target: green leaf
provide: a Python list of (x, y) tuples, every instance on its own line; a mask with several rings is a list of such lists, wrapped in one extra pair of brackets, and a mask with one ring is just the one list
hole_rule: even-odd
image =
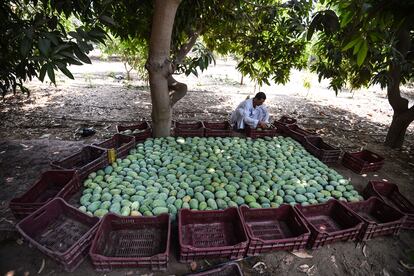
[(45, 35), (54, 45), (58, 45), (59, 44), (57, 36), (53, 33), (45, 33)]
[(48, 76), (52, 83), (56, 84), (55, 82), (55, 78), (54, 69), (52, 64), (47, 64), (47, 72)]
[(49, 39), (45, 38), (40, 38), (39, 41), (39, 48), (40, 52), (45, 56), (48, 56), (49, 50), (50, 50), (51, 42)]
[(340, 27), (343, 28), (345, 26), (351, 21), (352, 17), (352, 13), (353, 12), (349, 11), (345, 13), (342, 18), (340, 23)]
[(39, 80), (43, 82), (44, 80), (45, 75), (47, 70), (47, 64), (45, 64), (41, 67), (40, 71)]
[(363, 41), (365, 42), (363, 43), (361, 48), (358, 53), (357, 60), (357, 65), (360, 66), (361, 66), (365, 59), (368, 51), (368, 45), (367, 41)]
[(75, 47), (74, 50), (75, 55), (79, 58), (79, 60), (83, 61), (84, 63), (91, 64), (91, 60), (89, 58), (86, 54), (79, 50), (79, 48)]
[(74, 77), (70, 71), (65, 67), (59, 67), (60, 71), (62, 71), (62, 73), (63, 73), (68, 77), (71, 79), (74, 79)]
[(361, 40), (359, 40), (357, 44), (354, 46), (353, 55), (357, 54), (358, 53), (360, 48), (363, 43), (363, 42), (362, 38)]
[(344, 47), (343, 47), (342, 51), (345, 51), (355, 46), (361, 39), (360, 37), (357, 38), (351, 41)]

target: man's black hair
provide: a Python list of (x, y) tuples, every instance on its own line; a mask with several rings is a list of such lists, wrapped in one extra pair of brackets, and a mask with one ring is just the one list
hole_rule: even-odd
[(258, 92), (255, 96), (254, 98), (260, 100), (260, 99), (264, 99), (265, 101), (266, 97), (266, 94), (263, 92)]

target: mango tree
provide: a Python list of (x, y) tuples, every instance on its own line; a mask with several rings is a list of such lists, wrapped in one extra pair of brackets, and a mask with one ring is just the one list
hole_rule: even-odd
[(346, 1), (328, 0), (319, 2), (327, 7), (316, 13), (309, 28), (308, 36), (309, 40), (315, 31), (318, 31), (314, 48), (317, 59), (311, 68), (319, 74), (319, 78), (329, 78), (331, 87), (338, 92), (347, 82), (354, 88), (378, 84), (383, 88), (387, 87), (387, 94), (388, 100), (394, 112), (393, 118), (384, 144), (393, 148), (402, 147), (407, 128), (414, 121), (414, 105), (409, 106), (409, 101), (401, 95), (400, 86), (414, 77), (413, 67), (414, 63), (414, 1), (380, 0), (366, 0), (362, 1), (356, 0)]

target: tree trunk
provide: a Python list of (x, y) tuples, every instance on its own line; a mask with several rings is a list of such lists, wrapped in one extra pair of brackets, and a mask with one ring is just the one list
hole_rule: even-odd
[[(390, 80), (387, 87), (387, 92), (388, 100), (394, 111), (393, 118), (386, 137), (385, 145), (394, 148), (400, 148), (403, 144), (406, 131), (411, 122), (414, 120), (414, 105), (410, 108), (408, 107), (409, 101), (401, 96), (400, 86), (401, 78), (401, 69), (399, 64), (395, 64), (393, 60), (389, 67), (389, 72)], [(399, 32), (398, 37), (398, 42), (396, 47), (403, 57), (406, 56), (411, 46), (410, 36), (409, 32), (406, 28), (402, 28)]]
[(391, 124), (388, 131), (385, 143), (385, 145), (390, 147), (393, 148), (398, 148), (402, 147), (407, 128), (414, 120), (414, 107), (410, 108), (410, 109), (403, 113), (398, 115), (394, 114)]
[(170, 54), (171, 38), (174, 21), (177, 9), (181, 0), (155, 0), (154, 13), (152, 22), (149, 55), (146, 67), (149, 73), (149, 77), (152, 105), (152, 113), (153, 133), (154, 137), (164, 137), (170, 135), (172, 115), (172, 107), (170, 103), (170, 98), (168, 84), (168, 80), (173, 72), (171, 61), (169, 60)]

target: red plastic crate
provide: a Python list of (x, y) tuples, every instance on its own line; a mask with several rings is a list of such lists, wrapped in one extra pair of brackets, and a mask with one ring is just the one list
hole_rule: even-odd
[(342, 159), (342, 164), (346, 167), (359, 174), (376, 171), (382, 167), (384, 163), (384, 158), (368, 150), (361, 150), (363, 151), (350, 153), (348, 152), (345, 153)]
[(56, 169), (71, 170), (77, 170), (80, 178), (82, 178), (88, 175), (92, 172), (105, 165), (108, 164), (107, 151), (103, 149), (92, 146), (86, 146), (80, 151), (70, 156), (59, 161), (55, 161), (51, 162), (51, 166)]
[(306, 150), (307, 150), (316, 157), (323, 162), (329, 164), (338, 162), (341, 152), (341, 150), (328, 144), (324, 142), (322, 138), (318, 137), (306, 137), (304, 146)]
[(99, 271), (108, 271), (117, 268), (125, 268), (148, 267), (154, 270), (166, 270), (168, 264), (171, 229), (170, 217), (169, 214), (164, 214), (154, 217), (123, 217), (110, 213), (103, 217), (102, 221), (93, 241), (90, 251), (90, 257), (95, 268)]
[(396, 208), (403, 213), (407, 215), (406, 221), (404, 223), (402, 227), (404, 229), (414, 230), (414, 205), (405, 197), (400, 193), (397, 185), (392, 183), (380, 181), (369, 181), (363, 193), (365, 198), (368, 198), (372, 196), (376, 196), (382, 199), (382, 200)]
[(127, 135), (119, 134), (115, 134), (113, 137), (100, 143), (96, 143), (92, 145), (106, 149), (110, 149), (113, 148), (116, 150), (116, 154), (117, 158), (122, 158), (126, 157), (129, 153), (130, 150), (135, 147), (135, 138), (136, 137)]
[(99, 218), (89, 216), (75, 208), (69, 205), (62, 198), (55, 198), (18, 223), (16, 227), (22, 236), (33, 246), (45, 254), (63, 265), (65, 270), (70, 272), (75, 270), (85, 258), (93, 237), (99, 223)]
[(295, 205), (296, 208), (307, 223), (311, 231), (311, 235), (308, 244), (311, 249), (316, 249), (328, 244), (340, 241), (352, 241), (356, 240), (364, 222), (351, 210), (339, 201), (334, 199), (332, 199), (322, 204), (305, 206)]
[(236, 263), (230, 263), (228, 264), (222, 265), (218, 267), (204, 271), (186, 275), (189, 276), (242, 276), (244, 275), (241, 270), (238, 264)]
[(257, 138), (262, 138), (268, 136), (268, 137), (272, 137), (277, 135), (282, 132), (276, 126), (272, 125), (270, 125), (270, 127), (266, 129), (259, 130), (250, 128), (246, 123), (245, 128), (246, 132), (246, 136), (254, 139)]
[(204, 126), (202, 122), (200, 121), (196, 121), (198, 122), (175, 122), (174, 125), (174, 136), (179, 137), (204, 137)]
[(248, 238), (239, 213), (237, 208), (228, 208), (224, 210), (200, 211), (185, 209), (180, 209), (178, 221), (179, 225), (180, 262), (190, 262), (198, 259), (213, 258), (221, 258), (236, 259), (244, 257), (248, 244)]
[(67, 189), (70, 189), (70, 186), (81, 187), (77, 173), (75, 170), (51, 170), (43, 173), (39, 179), (22, 195), (11, 200), (9, 206), (13, 214), (17, 219), (21, 219), (29, 215), (54, 198), (59, 196), (66, 200), (67, 194)]
[(287, 135), (294, 139), (302, 144), (306, 142), (307, 141), (305, 141), (307, 137), (316, 137), (318, 136), (316, 133), (308, 131), (299, 127), (298, 125), (294, 124), (290, 125), (287, 125), (287, 130), (285, 131)]
[(141, 142), (148, 138), (152, 138), (152, 131), (150, 126), (148, 122), (147, 121), (143, 121), (135, 124), (126, 126), (124, 125), (118, 125), (116, 126), (117, 132), (123, 134), (122, 132), (127, 130), (131, 130), (133, 132), (134, 130), (138, 130), (141, 132), (128, 134), (129, 135), (131, 135), (135, 137), (135, 142)]
[(306, 223), (292, 206), (288, 205), (283, 205), (278, 208), (251, 209), (246, 206), (242, 206), (239, 208), (243, 222), (250, 240), (247, 252), (247, 256), (255, 256), (267, 252), (275, 250), (288, 250), (286, 251), (299, 250), (305, 248), (309, 238), (310, 232), (306, 225)]
[(228, 121), (220, 122), (210, 122), (204, 121), (203, 124), (205, 128), (205, 137), (228, 137), (232, 136), (232, 129), (230, 124)]
[(357, 214), (364, 221), (364, 225), (362, 228), (358, 239), (361, 241), (369, 240), (375, 237), (393, 234), (394, 235), (398, 235), (401, 228), (405, 220), (406, 216), (402, 213), (396, 209), (390, 206), (378, 198), (376, 197), (372, 197), (365, 201), (355, 202), (346, 202), (347, 206)]

